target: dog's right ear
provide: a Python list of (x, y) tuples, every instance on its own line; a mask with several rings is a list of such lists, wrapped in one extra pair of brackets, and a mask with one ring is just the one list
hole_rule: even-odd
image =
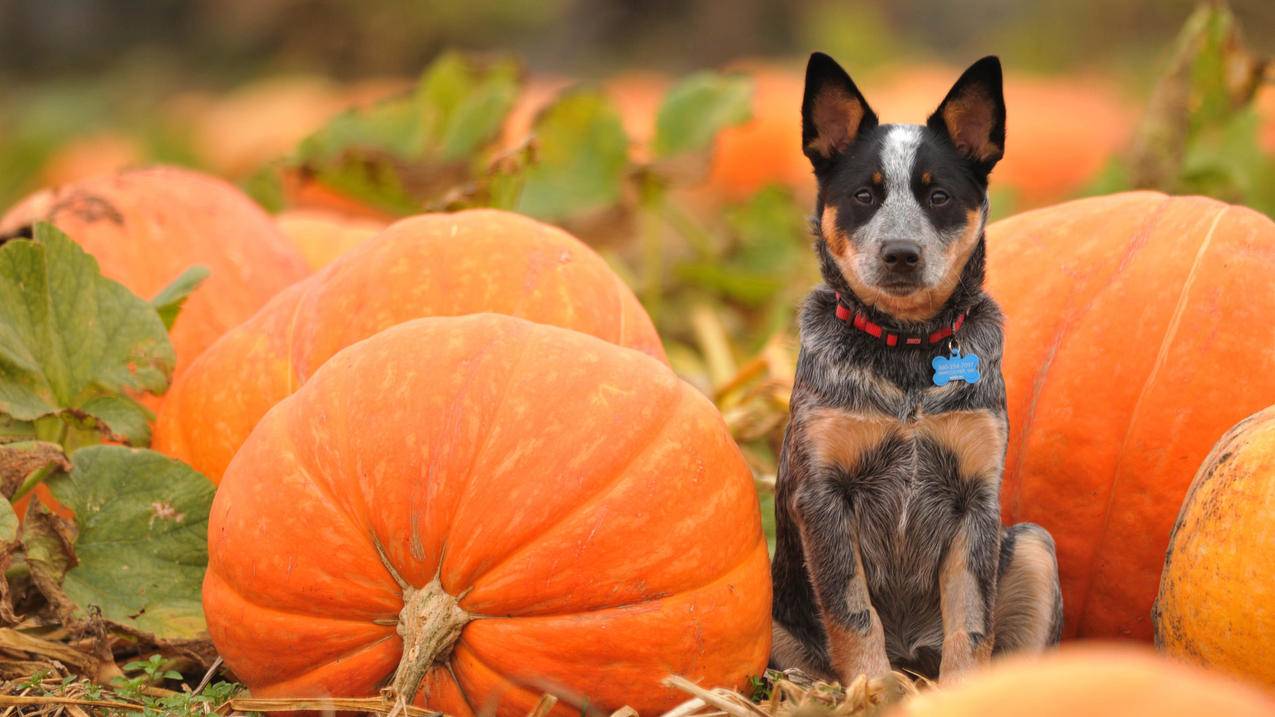
[(803, 150), (817, 171), (824, 169), (849, 149), (861, 134), (877, 125), (878, 119), (850, 77), (838, 63), (825, 53), (816, 52), (811, 55), (807, 66), (802, 111), (802, 134)]

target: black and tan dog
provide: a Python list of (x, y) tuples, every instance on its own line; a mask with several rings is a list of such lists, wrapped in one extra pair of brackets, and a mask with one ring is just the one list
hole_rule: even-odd
[(850, 78), (830, 57), (816, 52), (809, 61), (802, 112), (802, 140), (817, 179), (816, 246), (825, 283), (810, 294), (801, 313), (801, 348), (777, 483), (772, 664), (846, 682), (861, 674), (881, 677), (893, 667), (948, 681), (994, 654), (1017, 650), (1038, 650), (1058, 641), (1061, 628), (1061, 599), (1052, 537), (1041, 527), (1024, 523), (1005, 529), (1000, 524), (999, 493), (1008, 429), (1001, 363), (1002, 317), (997, 305), (983, 291), (988, 175), (1004, 151), (1005, 122), (1000, 63), (994, 56), (978, 61), (963, 74), (925, 125), (882, 125)]

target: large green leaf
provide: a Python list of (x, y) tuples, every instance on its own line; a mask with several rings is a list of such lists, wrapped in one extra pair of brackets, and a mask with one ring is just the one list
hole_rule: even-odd
[(563, 95), (540, 115), (534, 126), (535, 145), (533, 162), (523, 170), (521, 191), (514, 208), (518, 211), (545, 220), (559, 220), (604, 208), (620, 200), (624, 176), (628, 169), (628, 141), (620, 117), (605, 95), (595, 90), (577, 90)]
[(498, 135), (518, 93), (520, 72), (517, 64), (508, 58), (481, 64), (451, 52), (437, 59), (423, 74), (413, 93), (341, 114), (300, 144), (291, 162), (328, 187), (394, 212), (410, 212), (465, 183), (469, 166), (481, 149), (492, 142)]
[(72, 453), (73, 470), (47, 481), (55, 497), (75, 513), (78, 535), (74, 548), (78, 563), (67, 572), (62, 589), (82, 610), (95, 605), (108, 620), (163, 638), (194, 638), (206, 630), (199, 593), (207, 563), (207, 520), (214, 492), (213, 484), (184, 464), (151, 451), (114, 446), (92, 446)]
[(659, 110), (652, 150), (657, 158), (666, 158), (676, 154), (709, 150), (716, 135), (724, 128), (744, 122), (751, 117), (752, 81), (744, 75), (728, 75), (712, 72), (701, 72), (689, 76), (670, 89)]
[(160, 392), (166, 387), (176, 361), (163, 324), (155, 309), (123, 286), (102, 276), (95, 259), (50, 224), (37, 224), (32, 239), (12, 239), (0, 246), (0, 412), (24, 421), (80, 405), (96, 395), (126, 390)]

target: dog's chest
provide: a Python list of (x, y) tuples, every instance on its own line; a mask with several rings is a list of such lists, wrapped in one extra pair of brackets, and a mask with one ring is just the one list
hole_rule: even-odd
[(925, 575), (936, 569), (944, 545), (954, 531), (964, 497), (984, 482), (998, 480), (1005, 450), (1006, 428), (1003, 416), (985, 409), (930, 411), (927, 393), (910, 396), (897, 396), (890, 403), (866, 410), (826, 407), (811, 407), (802, 421), (810, 458), (818, 474), (840, 483), (851, 506), (866, 568), (890, 566), (903, 568), (906, 574)]

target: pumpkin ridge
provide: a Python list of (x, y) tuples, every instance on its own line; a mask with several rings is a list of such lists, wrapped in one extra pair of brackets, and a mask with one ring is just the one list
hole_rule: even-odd
[(295, 359), (296, 347), (295, 338), (302, 307), (311, 294), (309, 290), (313, 285), (312, 281), (306, 291), (300, 293), (288, 324), (288, 330), (283, 343), (287, 350), (286, 361), (287, 392), (285, 396), (293, 395), (304, 381), (298, 382), (296, 374), (297, 363)]
[[(491, 438), (491, 432), (487, 431), (472, 453), (470, 463), (466, 470), (464, 488), (452, 509), (451, 518), (459, 515), (471, 499), (476, 481), (473, 480), (474, 469), (479, 457), (486, 451)], [(525, 357), (527, 342), (524, 340), (517, 343), (518, 347), (517, 352), (504, 375), (503, 390), (499, 392), (499, 398), (487, 416), (494, 417), (500, 413), (510, 392), (510, 385)], [(444, 564), (447, 554), (447, 547), (450, 540), (452, 524), (450, 522), (440, 542), (438, 562), (438, 573), (440, 577), (446, 572)], [(498, 315), (485, 312), (472, 316), (489, 317)], [(519, 333), (525, 337), (526, 332), (524, 326), (519, 326)], [(516, 318), (515, 321), (525, 321)], [(468, 589), (472, 589), (472, 582)]]
[[(362, 644), (338, 654), (330, 658), (331, 662), (338, 662), (346, 660), (365, 651), (376, 648), (388, 640), (399, 638), (393, 631), (375, 640)], [(278, 678), (259, 686), (258, 689), (267, 689), (278, 683), (305, 678), (324, 665), (318, 665), (314, 667), (291, 674), (285, 672), (280, 674)]]
[[(267, 683), (256, 685), (251, 691), (254, 696), (273, 697), (295, 697), (289, 692), (295, 692), (294, 688), (277, 689), (279, 685), (309, 680), (316, 674), (332, 668), (335, 663), (326, 663), (316, 664), (310, 669), (284, 679), (273, 680)], [(376, 640), (365, 644), (356, 649), (342, 655), (342, 660), (348, 661), (362, 654), (383, 648), (388, 640)], [(391, 633), (390, 637), (398, 637)]]
[(228, 590), (246, 603), (256, 608), (273, 612), (282, 615), (360, 624), (376, 624), (372, 621), (362, 618), (334, 616), (330, 613), (314, 613), (280, 607), (264, 603), (255, 599), (256, 593), (247, 593), (240, 590), (239, 586), (223, 575), (210, 565), (209, 572), (213, 574), (220, 583), (223, 588)]
[[(1069, 313), (1066, 321), (1061, 323), (1052, 343), (1047, 357), (1033, 382), (1033, 391), (1022, 426), (1017, 433), (1016, 451), (1013, 475), (1015, 479), (1012, 485), (1013, 491), (1012, 513), (1017, 515), (1021, 510), (1021, 499), (1022, 465), (1026, 458), (1025, 443), (1031, 431), (1040, 397), (1049, 378), (1049, 370), (1068, 334), (1077, 326), (1081, 317), (1087, 315), (1096, 301), (1100, 290), (1094, 293), (1080, 310)], [(1165, 211), (1169, 208), (1171, 197), (1158, 192), (1135, 192), (1130, 195), (1147, 194), (1161, 199), (1155, 211), (1142, 222), (1137, 232), (1125, 248), (1124, 254), (1110, 276), (1117, 276), (1146, 244), (1146, 240)]]
[(524, 614), (494, 615), (471, 613), (475, 620), (516, 620), (559, 619), (573, 616), (588, 615), (601, 612), (633, 608), (664, 600), (677, 595), (709, 588), (740, 569), (745, 567), (748, 562), (755, 559), (757, 549), (755, 544), (752, 549), (743, 553), (742, 558), (719, 573), (714, 574), (704, 582), (689, 586), (678, 586), (677, 591), (662, 592), (640, 600), (632, 600), (622, 603), (598, 606), (566, 612), (531, 613)]
[[(1144, 381), (1129, 417), (1117, 456), (1123, 456), (1148, 392), (1168, 356), (1169, 349), (1173, 344), (1180, 326), (1182, 314), (1185, 310), (1188, 296), (1193, 287), (1198, 268), (1212, 242), (1213, 236), (1229, 206), (1223, 204), (1217, 212), (1208, 230), (1202, 239), (1179, 292), (1179, 297), (1164, 333), (1151, 369)], [(1103, 522), (1095, 541), (1089, 564), (1093, 565), (1101, 552), (1107, 536), (1122, 474), (1121, 464), (1117, 463), (1114, 468), (1103, 516)], [(1089, 570), (1077, 613), (1076, 631), (1081, 631), (1085, 625), (1089, 600), (1095, 582), (1096, 566)]]
[[(472, 660), (480, 665), (493, 675), (497, 675), (503, 681), (521, 692), (528, 693), (532, 701), (547, 690), (541, 689), (528, 690), (528, 686), (519, 683), (512, 677), (499, 671), (488, 661), (478, 654), (471, 645), (457, 642), (457, 651), (462, 650)], [(446, 665), (472, 714), (479, 715), (479, 711), (474, 709), (469, 693), (460, 677), (456, 672), (453, 661), (449, 660)], [(558, 695), (560, 702), (572, 703), (571, 695)], [(508, 693), (501, 693), (501, 700), (508, 699)]]
[(601, 486), (597, 492), (582, 501), (567, 507), (566, 511), (531, 539), (487, 567), (481, 572), (468, 578), (468, 590), (472, 590), (480, 580), (522, 553), (536, 545), (541, 539), (549, 535), (587, 507), (591, 506), (624, 484), (628, 468), (643, 455), (639, 449), (649, 446), (662, 436), (671, 424), (670, 419), (682, 405), (685, 400), (685, 393), (678, 391), (674, 391), (668, 402), (672, 406), (660, 416), (664, 420), (652, 419), (651, 424), (655, 426), (654, 432), (644, 435), (641, 442), (634, 442), (633, 449), (615, 469), (616, 478)]

